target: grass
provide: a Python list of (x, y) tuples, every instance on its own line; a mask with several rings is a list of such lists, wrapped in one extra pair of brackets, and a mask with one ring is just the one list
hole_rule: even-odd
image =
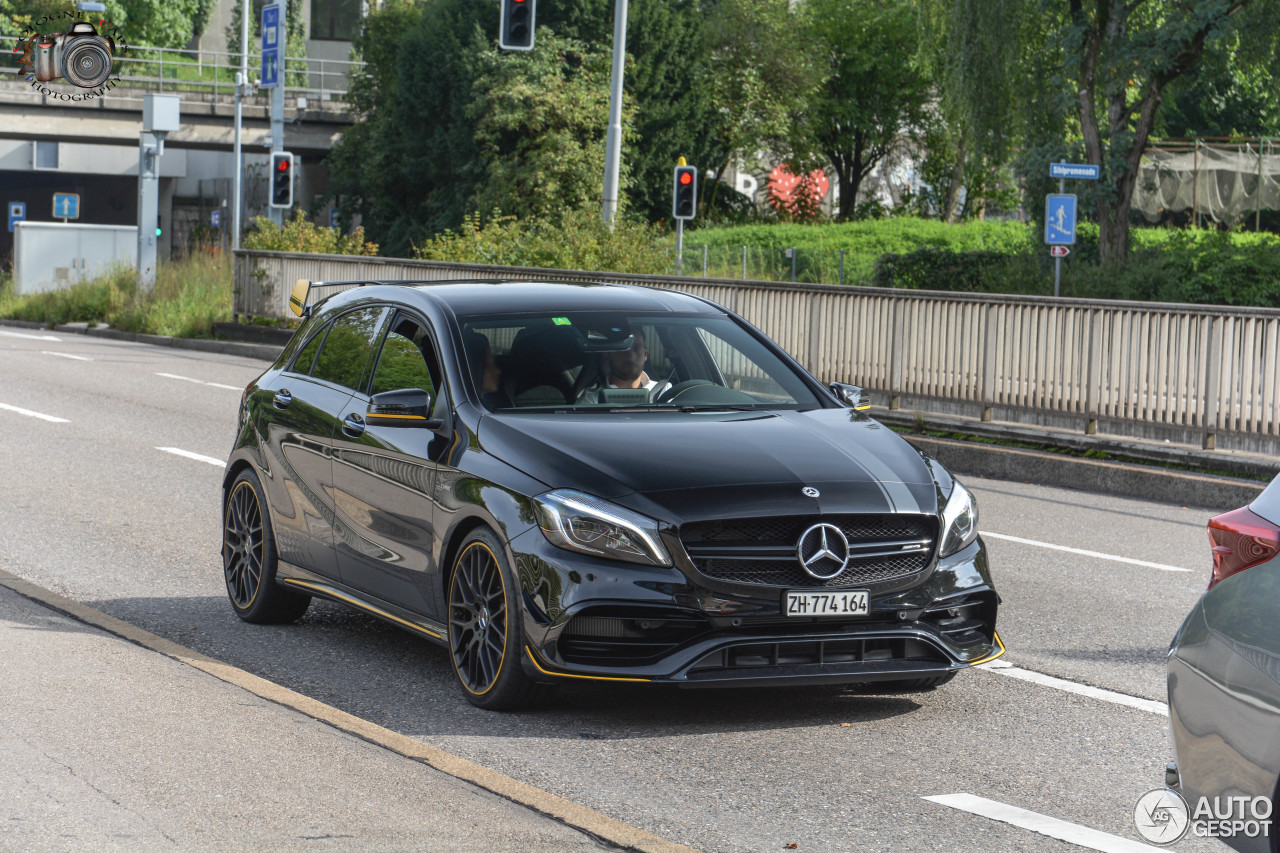
[(186, 260), (159, 265), (156, 286), (148, 293), (136, 287), (136, 274), (132, 268), (118, 268), (98, 278), (61, 290), (20, 296), (14, 293), (11, 280), (0, 281), (0, 317), (54, 324), (74, 322), (105, 323), (122, 331), (183, 337), (212, 337), (214, 323), (230, 319), (232, 311), (232, 274), (230, 258), (198, 254)]

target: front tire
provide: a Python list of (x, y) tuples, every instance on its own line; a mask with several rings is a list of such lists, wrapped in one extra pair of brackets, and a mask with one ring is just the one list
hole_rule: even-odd
[(259, 480), (251, 469), (245, 469), (238, 476), (229, 490), (224, 512), (222, 551), (224, 574), (229, 599), (237, 615), (244, 621), (257, 624), (281, 624), (295, 621), (305, 613), (310, 603), (310, 596), (281, 586), (276, 581), (277, 559), (270, 519)]
[(519, 596), (502, 547), (495, 535), (486, 528), (478, 528), (465, 539), (452, 567), (448, 589), (448, 637), (451, 663), (467, 700), (477, 707), (498, 711), (509, 711), (527, 707), (544, 695), (543, 687), (524, 672), (521, 662), (524, 647)]

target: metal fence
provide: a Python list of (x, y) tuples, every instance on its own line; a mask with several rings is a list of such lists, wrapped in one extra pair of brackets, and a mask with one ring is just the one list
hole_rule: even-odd
[(499, 267), (364, 257), (241, 251), (235, 257), (235, 312), (247, 316), (291, 317), (286, 302), (294, 280), (364, 280), (502, 278), (613, 282), (665, 287), (708, 298), (744, 316), (798, 358), (822, 381), (846, 381), (865, 386), (890, 407), (937, 411), (1184, 442), (1204, 441), (1205, 446), (1264, 452), (1280, 451), (1279, 359), (1280, 310), (832, 286)]
[[(232, 96), (235, 92), (235, 78), (240, 66), (240, 51), (230, 52), (163, 48), (129, 45), (125, 50), (113, 57), (114, 70), (126, 87), (166, 92), (195, 92), (216, 95)], [(307, 97), (322, 102), (344, 100), (352, 75), (363, 73), (365, 63), (357, 61), (286, 56), (284, 63), (286, 97)], [(248, 58), (249, 75), (255, 79), (261, 66), (261, 54), (251, 49)], [(0, 43), (13, 45), (21, 40), (17, 35), (0, 35)], [(16, 75), (19, 67), (14, 65), (7, 70)]]

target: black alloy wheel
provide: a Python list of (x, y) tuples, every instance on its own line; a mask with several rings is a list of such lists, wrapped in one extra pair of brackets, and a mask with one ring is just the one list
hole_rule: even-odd
[(241, 619), (251, 623), (272, 624), (292, 622), (303, 615), (310, 603), (310, 596), (280, 587), (276, 582), (276, 555), (269, 517), (265, 512), (258, 479), (251, 470), (245, 469), (236, 479), (229, 491), (224, 511), (222, 554), (227, 592), (234, 610)]
[(519, 611), (511, 605), (519, 598), (511, 593), (513, 581), (497, 538), (488, 529), (480, 528), (468, 536), (454, 562), (448, 590), (449, 646), (453, 668), (468, 700), (474, 705), (491, 710), (513, 710), (527, 706), (545, 691), (523, 671), (520, 658), (524, 651)]

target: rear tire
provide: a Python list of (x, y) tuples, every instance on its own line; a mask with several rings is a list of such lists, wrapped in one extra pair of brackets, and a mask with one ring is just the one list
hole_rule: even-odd
[(521, 598), (498, 538), (488, 528), (478, 528), (465, 539), (452, 567), (448, 589), (448, 638), (450, 658), (455, 674), (467, 700), (477, 707), (497, 711), (509, 711), (527, 708), (546, 695), (549, 686), (538, 683), (524, 672), (521, 658), (524, 653)]
[(932, 677), (881, 682), (871, 686), (876, 692), (898, 693), (921, 692), (944, 685), (952, 680), (958, 673), (953, 671), (942, 675)]
[(227, 592), (233, 608), (242, 621), (258, 624), (281, 624), (297, 621), (309, 607), (311, 596), (281, 586), (276, 582), (277, 559), (270, 519), (259, 480), (251, 469), (244, 469), (229, 488), (224, 511), (222, 554)]

